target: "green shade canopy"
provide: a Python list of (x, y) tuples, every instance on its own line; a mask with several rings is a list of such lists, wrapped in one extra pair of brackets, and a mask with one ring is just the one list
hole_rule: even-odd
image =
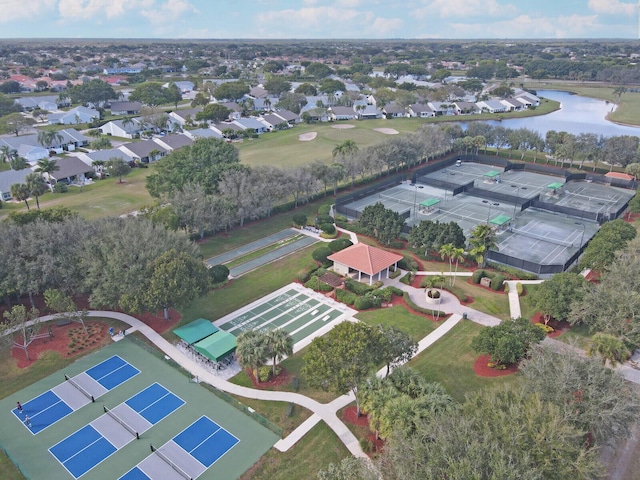
[(498, 171), (493, 171), (493, 170), (484, 174), (484, 176), (490, 178), (494, 178), (499, 175), (500, 175), (500, 172)]
[(232, 334), (222, 330), (218, 330), (217, 332), (201, 340), (194, 345), (195, 350), (209, 359), (215, 361), (219, 361), (235, 351), (237, 345), (236, 341), (236, 337)]
[(219, 329), (212, 324), (211, 321), (201, 318), (200, 318), (188, 324), (173, 330), (173, 333), (189, 344), (193, 344), (219, 331)]
[(423, 201), (419, 204), (420, 206), (429, 207), (433, 206), (441, 202), (439, 201), (441, 200), (434, 198), (430, 198)]
[(489, 222), (494, 225), (501, 226), (510, 221), (511, 219), (512, 218), (508, 216), (503, 214), (500, 214), (500, 215), (494, 218)]
[(560, 182), (554, 182), (547, 185), (547, 188), (555, 190), (562, 188), (564, 184)]

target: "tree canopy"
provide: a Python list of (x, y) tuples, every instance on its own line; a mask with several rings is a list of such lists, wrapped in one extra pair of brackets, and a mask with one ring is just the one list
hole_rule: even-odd
[(359, 225), (382, 243), (387, 244), (399, 237), (406, 223), (405, 219), (398, 213), (390, 209), (385, 208), (382, 203), (378, 202), (376, 204), (368, 206), (364, 209), (358, 221)]
[(117, 98), (117, 95), (111, 86), (105, 82), (99, 79), (93, 79), (88, 82), (71, 87), (68, 91), (68, 95), (72, 103), (79, 103), (84, 105), (88, 104), (92, 104), (99, 107), (108, 101)]
[(472, 347), (477, 353), (490, 355), (493, 362), (497, 364), (504, 365), (516, 363), (524, 357), (532, 346), (542, 341), (546, 334), (544, 330), (531, 323), (528, 319), (519, 318), (519, 319), (503, 321), (499, 325), (482, 329), (472, 341)]
[(545, 324), (552, 318), (558, 321), (566, 320), (571, 310), (571, 306), (573, 302), (580, 302), (584, 294), (584, 288), (586, 281), (582, 275), (576, 273), (564, 272), (555, 275), (538, 286), (531, 293), (531, 300), (536, 309), (540, 310), (544, 316)]

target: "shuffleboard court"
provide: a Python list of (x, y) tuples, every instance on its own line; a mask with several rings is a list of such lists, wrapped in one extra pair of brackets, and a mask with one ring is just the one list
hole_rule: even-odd
[(67, 377), (67, 381), (56, 386), (36, 397), (22, 404), (22, 412), (15, 408), (11, 411), (19, 421), (35, 435), (82, 407), (86, 405), (140, 373), (138, 369), (117, 355), (109, 358), (80, 374), (70, 378)]
[(105, 414), (51, 447), (50, 452), (74, 478), (78, 478), (90, 471), (118, 450), (126, 445), (179, 408), (186, 402), (158, 383), (154, 383), (125, 402), (110, 410), (105, 409)]
[(180, 479), (196, 479), (241, 441), (231, 433), (206, 416), (202, 416), (188, 427), (159, 448), (152, 447), (152, 454), (119, 479), (122, 480), (132, 480), (145, 479), (149, 480)]
[(288, 332), (293, 338), (295, 343), (301, 342), (328, 331), (327, 326), (351, 316), (355, 315), (356, 311), (321, 294), (297, 284), (290, 284), (251, 304), (216, 321), (215, 326), (236, 335), (248, 330), (264, 332), (276, 329), (282, 329)]
[(298, 231), (291, 229), (286, 229), (255, 241), (206, 260), (209, 265), (216, 265), (228, 263), (234, 259), (241, 257), (251, 252), (258, 250), (267, 246), (294, 236), (299, 234)]

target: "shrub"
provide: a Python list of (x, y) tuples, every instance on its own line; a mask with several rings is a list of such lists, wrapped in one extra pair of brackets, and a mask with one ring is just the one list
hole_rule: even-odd
[(412, 257), (405, 255), (402, 260), (398, 261), (398, 266), (400, 269), (412, 271), (417, 271), (419, 266), (417, 262)]
[[(265, 382), (271, 379), (271, 378), (273, 374), (273, 367), (271, 366), (262, 366), (258, 368), (258, 373), (259, 381), (261, 382)], [(281, 370), (281, 366), (276, 366), (276, 376), (280, 374)]]
[(525, 280), (535, 280), (539, 277), (535, 274), (530, 272), (526, 272), (513, 267), (510, 267), (505, 265), (488, 262), (487, 265), (496, 270), (505, 273), (514, 278)]
[(335, 215), (334, 219), (336, 223), (339, 222), (347, 222), (347, 217), (346, 217), (343, 215)]
[(389, 274), (389, 278), (394, 279), (398, 277), (401, 273), (401, 271), (399, 268), (395, 270), (390, 272)]
[(314, 266), (303, 269), (298, 272), (296, 276), (296, 279), (302, 283), (304, 283), (308, 281), (311, 277), (313, 273), (317, 271), (320, 267), (314, 265)]
[(331, 205), (327, 204), (323, 205), (321, 205), (318, 209), (318, 215), (329, 215), (331, 210)]
[(405, 243), (402, 241), (396, 240), (392, 240), (388, 245), (390, 248), (395, 249), (404, 249), (405, 247)]
[(336, 233), (336, 229), (333, 223), (322, 223), (318, 226), (322, 231), (328, 234), (334, 234)]
[(333, 224), (334, 222), (334, 218), (328, 215), (318, 215), (317, 217), (317, 221), (318, 225), (325, 223)]
[(351, 279), (347, 279), (345, 282), (345, 288), (350, 291), (358, 295), (363, 295), (372, 290), (378, 288), (378, 286), (371, 286), (355, 280)]
[(361, 438), (359, 442), (362, 449), (364, 453), (369, 454), (374, 452), (375, 450), (375, 445), (371, 439), (365, 438)]
[(326, 258), (332, 254), (333, 254), (332, 250), (324, 245), (313, 250), (312, 254), (312, 258), (318, 262), (324, 265), (328, 265), (331, 263)]
[(409, 292), (403, 292), (403, 297), (406, 304), (412, 309), (420, 313), (426, 314), (435, 317), (439, 316), (440, 319), (444, 319), (449, 314), (444, 314), (440, 311), (424, 308), (419, 306), (412, 301), (408, 293)]
[(301, 213), (297, 213), (293, 215), (293, 223), (301, 227), (306, 226), (307, 222), (307, 216)]
[(484, 270), (478, 269), (480, 270), (475, 270), (472, 275), (472, 282), (475, 284), (479, 284), (481, 279), (486, 276), (486, 274)]
[(524, 286), (522, 283), (518, 282), (517, 284), (516, 282), (516, 290), (518, 294), (519, 295), (523, 295), (525, 291)]
[(336, 252), (344, 249), (348, 247), (353, 245), (353, 244), (349, 238), (345, 237), (341, 238), (339, 238), (331, 242), (329, 242), (328, 247), (334, 252)]
[(509, 284), (505, 283), (504, 286), (503, 290), (505, 293), (509, 293)]
[(429, 298), (435, 299), (439, 299), (441, 295), (440, 291), (433, 289), (431, 289), (427, 291), (427, 296), (428, 294)]
[(546, 333), (551, 333), (555, 331), (555, 329), (549, 325), (548, 325), (541, 323), (536, 323), (535, 325), (540, 328)]
[(324, 282), (319, 281), (318, 276), (313, 276), (303, 285), (308, 288), (316, 291), (327, 292), (333, 290), (333, 287)]
[(320, 237), (324, 239), (333, 239), (337, 237), (339, 232), (335, 231), (333, 233), (329, 233), (323, 232), (320, 233)]
[(407, 272), (399, 281), (407, 285), (410, 285), (413, 278), (413, 274), (411, 272)]
[(365, 310), (371, 308), (373, 306), (372, 302), (370, 298), (366, 296), (360, 296), (355, 299), (354, 306), (354, 308), (358, 310)]
[(403, 290), (397, 287), (393, 286), (389, 286), (384, 289), (385, 290), (391, 291), (392, 295), (399, 296), (403, 296), (404, 292)]
[(65, 183), (59, 182), (57, 182), (54, 186), (53, 190), (55, 194), (56, 193), (64, 193), (68, 192), (68, 187)]
[(491, 280), (491, 289), (495, 291), (496, 291), (500, 290), (504, 282), (504, 276), (501, 274), (496, 274)]
[(346, 290), (340, 289), (336, 289), (335, 294), (336, 300), (340, 302), (344, 303), (348, 305), (354, 305), (355, 302), (357, 298), (357, 296), (353, 293)]
[(211, 283), (215, 285), (226, 281), (229, 275), (229, 269), (224, 265), (213, 265), (209, 270), (209, 274), (211, 279)]

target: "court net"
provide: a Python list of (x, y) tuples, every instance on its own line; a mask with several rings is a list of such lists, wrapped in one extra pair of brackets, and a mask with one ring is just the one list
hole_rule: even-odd
[(66, 381), (67, 381), (83, 394), (90, 400), (95, 403), (95, 399), (94, 396), (90, 394), (87, 390), (80, 385), (74, 380), (66, 374), (64, 376)]
[(573, 248), (575, 243), (560, 240), (545, 236), (541, 235), (535, 234), (531, 232), (523, 230), (512, 229), (511, 231), (516, 234), (521, 235), (534, 239), (550, 243), (567, 248)]
[(103, 405), (104, 412), (107, 414), (128, 431), (137, 439), (139, 439), (139, 433), (132, 427), (125, 422), (118, 416), (105, 406)]
[(391, 195), (379, 194), (379, 198), (388, 202), (392, 202), (401, 204), (406, 205), (413, 208), (416, 204), (411, 200), (407, 200), (403, 198), (396, 197)]
[(192, 480), (192, 477), (187, 473), (180, 467), (172, 461), (163, 453), (158, 449), (151, 445), (151, 451), (159, 457), (184, 478), (187, 480)]
[(481, 217), (479, 218), (473, 215), (465, 215), (451, 211), (440, 209), (440, 213), (444, 215), (451, 216), (464, 220), (471, 222), (480, 223), (484, 223), (488, 219)]

